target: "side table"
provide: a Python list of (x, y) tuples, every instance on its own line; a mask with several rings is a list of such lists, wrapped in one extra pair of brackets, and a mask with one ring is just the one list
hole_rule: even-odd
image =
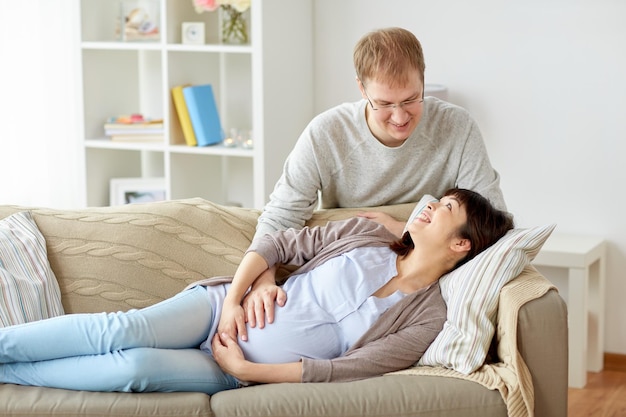
[(604, 339), (605, 284), (606, 244), (603, 238), (593, 237), (553, 234), (545, 243), (533, 262), (534, 266), (544, 266), (568, 269), (568, 295), (567, 299), (568, 311), (569, 367), (569, 387), (582, 388), (586, 385), (587, 371), (597, 372), (603, 370)]

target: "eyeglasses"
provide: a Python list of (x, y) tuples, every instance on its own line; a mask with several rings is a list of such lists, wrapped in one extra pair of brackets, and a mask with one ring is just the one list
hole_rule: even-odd
[(406, 111), (405, 108), (414, 109), (418, 105), (424, 103), (424, 98), (422, 93), (422, 97), (410, 100), (408, 100), (395, 104), (391, 104), (381, 105), (376, 108), (373, 104), (367, 92), (364, 84), (362, 83), (365, 94), (370, 105), (373, 111), (377, 111), (381, 110), (390, 113), (394, 111), (398, 107)]

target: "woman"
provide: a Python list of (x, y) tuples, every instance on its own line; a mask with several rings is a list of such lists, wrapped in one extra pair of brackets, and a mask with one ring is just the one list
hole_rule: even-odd
[[(211, 394), (249, 382), (344, 381), (369, 377), (408, 367), (417, 361), (441, 329), (447, 313), (440, 293), (437, 279), (492, 244), (512, 227), (512, 221), (506, 213), (494, 209), (487, 200), (472, 191), (454, 189), (425, 209), (399, 241), (384, 226), (363, 217), (330, 223), (326, 226), (279, 232), (255, 240), (244, 257), (231, 282), (226, 284), (224, 279), (211, 279), (153, 306), (130, 312), (68, 315), (0, 329), (0, 382), (94, 391), (197, 391)], [(277, 262), (302, 265), (283, 286), (289, 298), (285, 306), (277, 309), (274, 324), (263, 329), (246, 326), (241, 301), (255, 278)]]

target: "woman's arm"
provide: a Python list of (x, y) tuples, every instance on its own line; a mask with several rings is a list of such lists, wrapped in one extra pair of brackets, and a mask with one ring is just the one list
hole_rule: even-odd
[(242, 300), (248, 289), (257, 278), (269, 267), (264, 258), (255, 252), (247, 252), (244, 256), (239, 266), (236, 271), (229, 289), (225, 298), (219, 325), (218, 326), (218, 332), (224, 332), (230, 335), (235, 340), (238, 334), (243, 341), (247, 340), (247, 333), (244, 310), (241, 305)]
[(212, 343), (213, 356), (220, 367), (227, 373), (242, 381), (262, 383), (301, 382), (302, 368), (302, 362), (295, 362), (279, 364), (263, 364), (255, 363), (245, 360), (242, 352), (235, 340), (225, 333), (219, 333), (214, 336)]

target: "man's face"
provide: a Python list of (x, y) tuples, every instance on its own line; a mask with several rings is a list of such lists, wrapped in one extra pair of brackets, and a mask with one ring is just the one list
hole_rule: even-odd
[(423, 99), (424, 85), (416, 71), (408, 83), (401, 87), (390, 87), (387, 83), (371, 80), (360, 83), (360, 87), (363, 97), (369, 101), (366, 111), (367, 122), (371, 132), (384, 145), (392, 147), (399, 146), (405, 141), (418, 125), (421, 119), (423, 111)]

